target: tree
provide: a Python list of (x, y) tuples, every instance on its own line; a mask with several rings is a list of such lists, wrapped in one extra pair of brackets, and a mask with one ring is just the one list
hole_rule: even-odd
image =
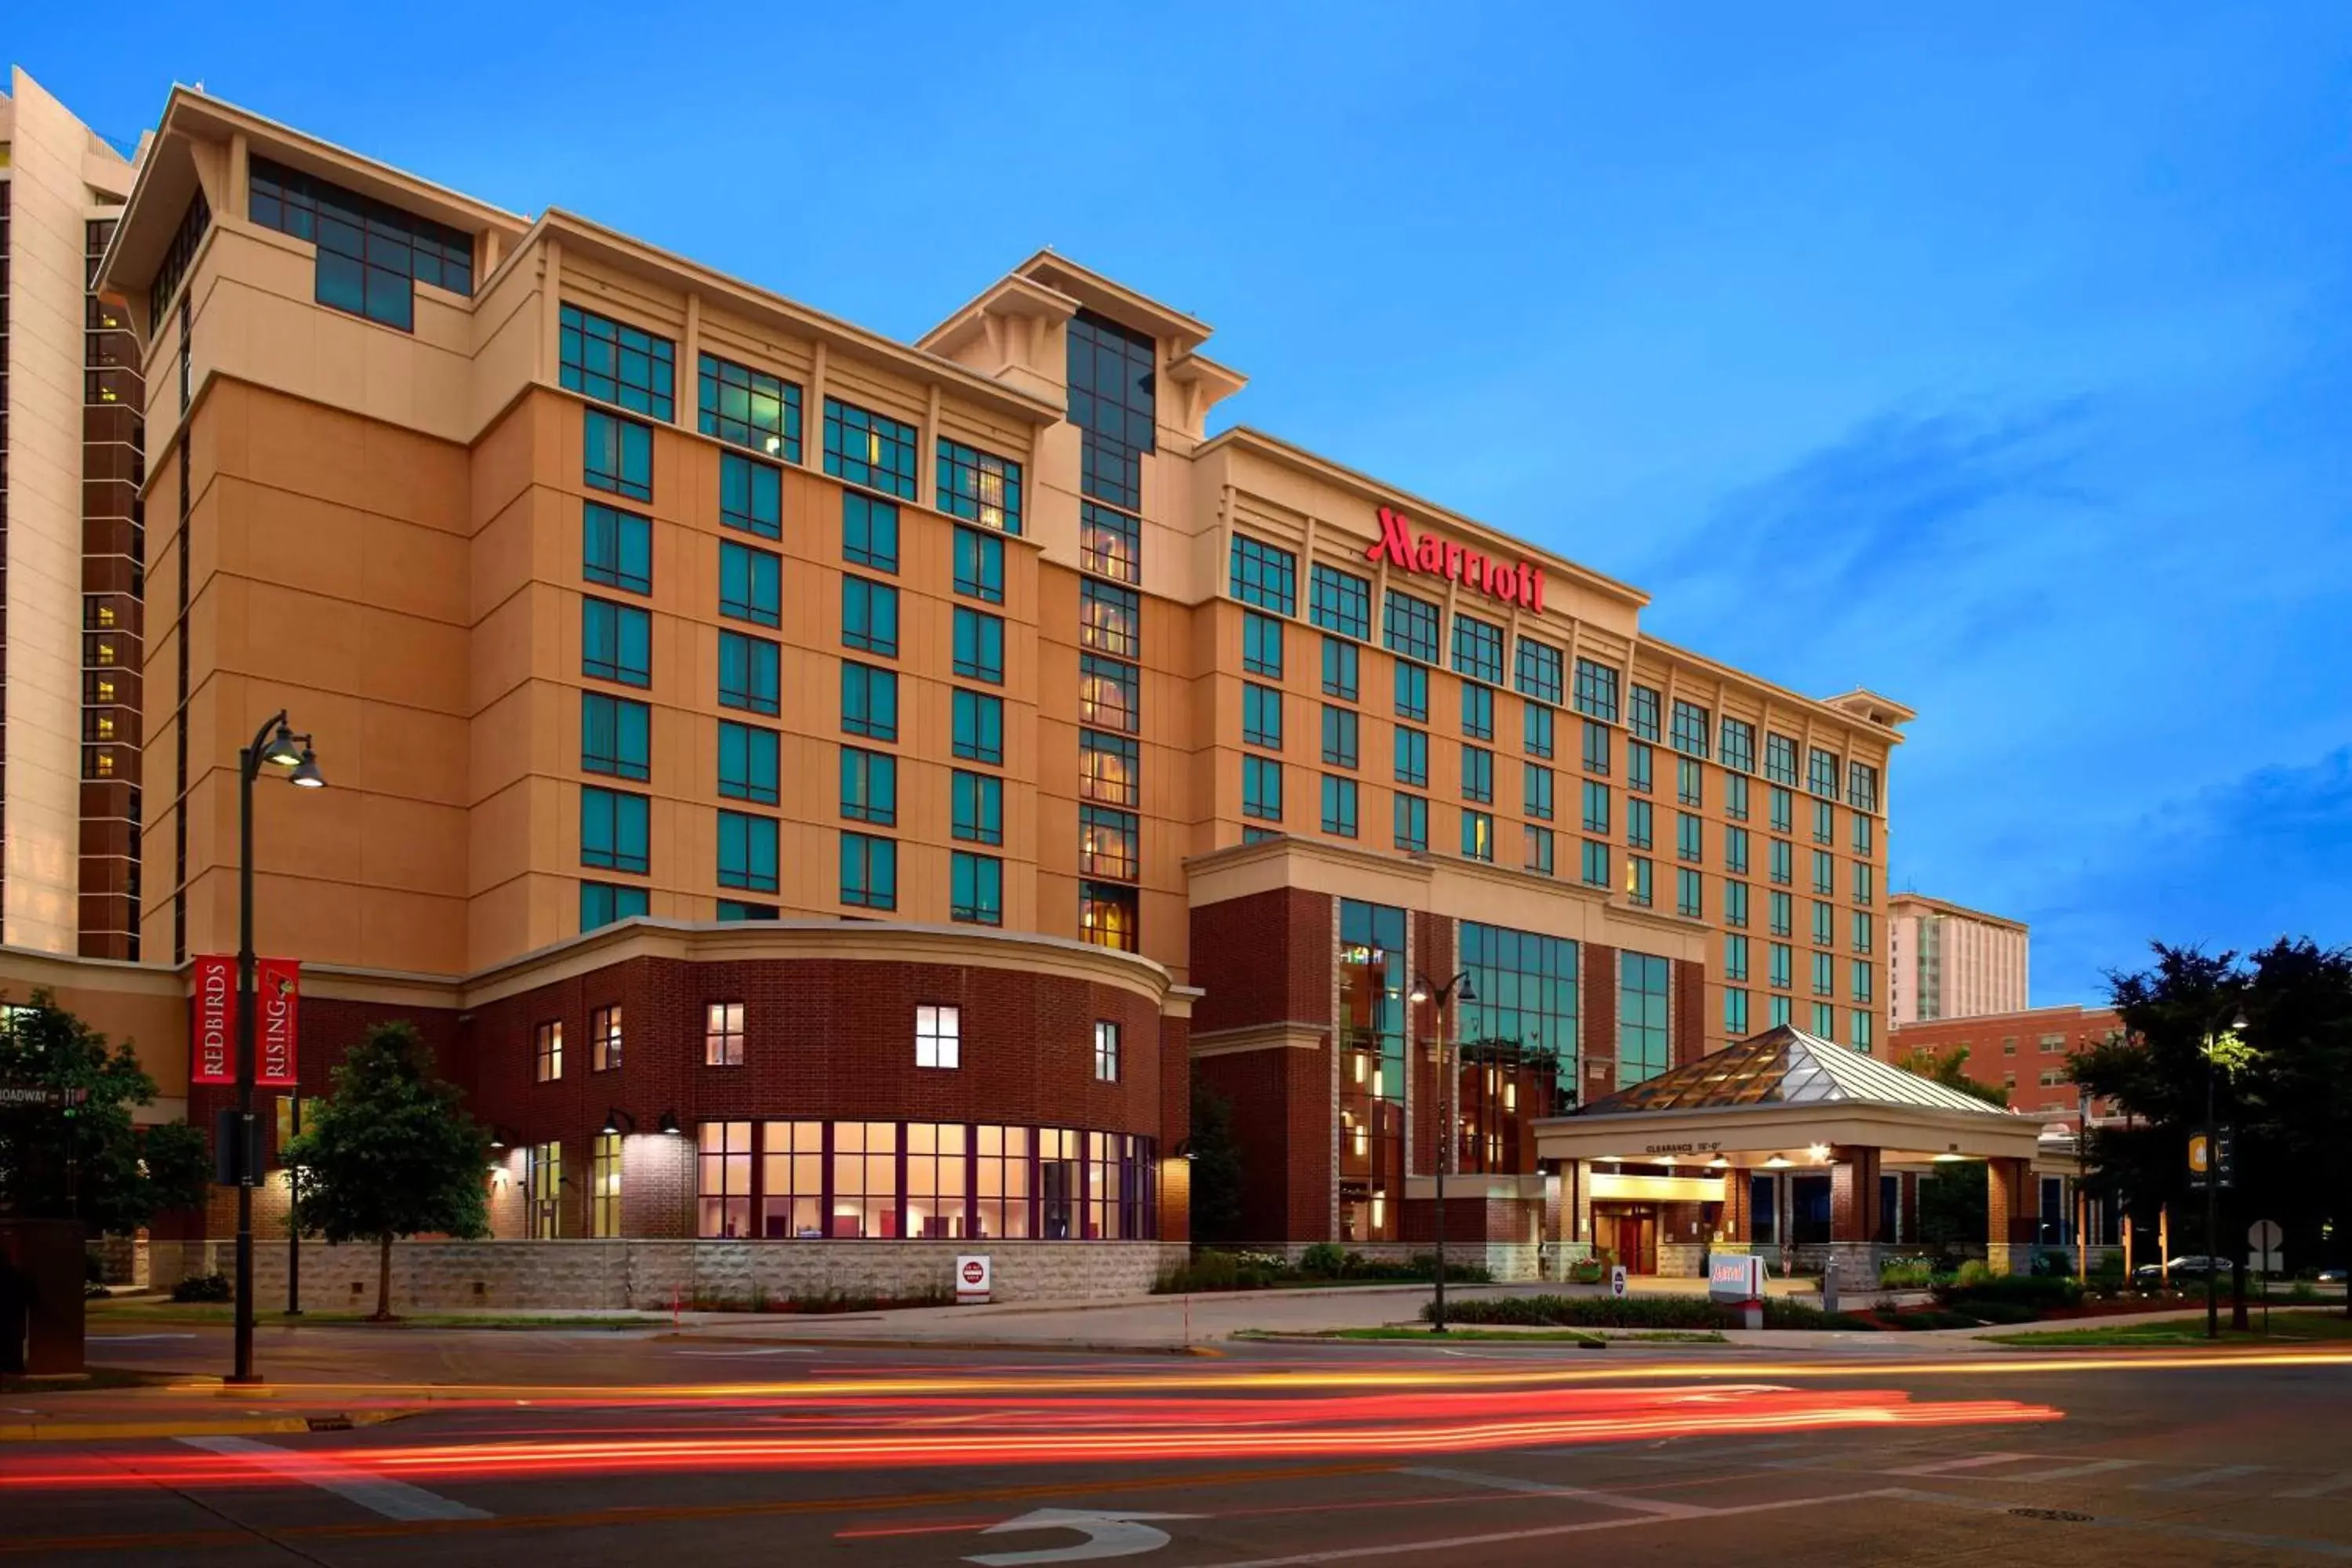
[(1242, 1214), (1242, 1169), (1239, 1147), (1233, 1134), (1230, 1105), (1220, 1096), (1196, 1080), (1192, 1090), (1192, 1132), (1189, 1140), (1192, 1232), (1195, 1240), (1205, 1243), (1228, 1243), (1239, 1239)]
[(210, 1170), (203, 1136), (183, 1122), (136, 1128), (131, 1108), (152, 1103), (156, 1088), (128, 1041), (110, 1050), (106, 1037), (56, 1003), (52, 993), (36, 989), (28, 1005), (14, 1007), (0, 1025), (0, 1085), (79, 1092), (82, 1098), (72, 1105), (0, 1104), (0, 1214), (78, 1219), (90, 1235), (129, 1233), (147, 1224), (161, 1211), (201, 1204)]
[(489, 1152), (486, 1131), (462, 1109), (460, 1090), (436, 1076), (415, 1029), (404, 1021), (378, 1026), (333, 1071), (331, 1096), (305, 1108), (305, 1130), (286, 1152), (287, 1163), (302, 1172), (296, 1220), (303, 1234), (322, 1235), (330, 1244), (372, 1240), (379, 1245), (379, 1288), (373, 1319), (390, 1321), (391, 1246), (394, 1238), (429, 1232), (470, 1238), (488, 1234), (484, 1173)]
[(1944, 1055), (1928, 1047), (1915, 1047), (1894, 1064), (1911, 1073), (2004, 1109), (2009, 1101), (2007, 1089), (1981, 1084), (1969, 1077), (1964, 1068), (1970, 1050), (1965, 1044)]

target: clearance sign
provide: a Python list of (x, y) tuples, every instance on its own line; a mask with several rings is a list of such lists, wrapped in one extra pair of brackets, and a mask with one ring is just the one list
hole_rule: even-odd
[(1544, 608), (1544, 576), (1542, 568), (1522, 561), (1507, 563), (1424, 532), (1416, 536), (1407, 517), (1383, 506), (1378, 513), (1381, 537), (1365, 550), (1366, 560), (1377, 563), (1384, 560), (1400, 570), (1461, 583), (1502, 603), (1518, 605), (1540, 613)]
[[(192, 1017), (191, 1082), (200, 1085), (233, 1085), (236, 1082), (237, 962), (234, 956), (206, 955), (195, 960)], [(255, 1082), (258, 1087), (294, 1088), (298, 1086), (299, 961), (261, 957), (256, 961)]]

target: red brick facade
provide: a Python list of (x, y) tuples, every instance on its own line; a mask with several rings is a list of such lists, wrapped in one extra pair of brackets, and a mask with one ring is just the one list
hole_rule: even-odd
[[(2124, 1029), (2120, 1016), (2111, 1009), (2069, 1005), (2011, 1013), (1908, 1023), (1895, 1029), (1885, 1058), (1899, 1062), (1916, 1051), (1944, 1057), (1964, 1049), (1963, 1072), (1974, 1082), (2008, 1090), (2010, 1107), (2048, 1120), (2073, 1119), (2079, 1111), (2080, 1093), (2067, 1068), (2068, 1056), (2097, 1045)], [(2107, 1106), (2094, 1105), (2094, 1117), (2109, 1113)]]

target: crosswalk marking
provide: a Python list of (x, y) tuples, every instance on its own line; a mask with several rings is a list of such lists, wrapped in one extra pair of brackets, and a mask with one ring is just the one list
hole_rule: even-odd
[(2273, 1496), (2283, 1499), (2304, 1499), (2319, 1497), (2328, 1492), (2352, 1487), (2352, 1471), (2341, 1472), (2311, 1484), (2278, 1491)]
[(2143, 1483), (2133, 1489), (2145, 1490), (2171, 1490), (2193, 1488), (2258, 1473), (2267, 1468), (2260, 1465), (2232, 1465), (2214, 1468), (2164, 1480)]
[(1516, 1493), (1562, 1498), (1664, 1518), (1687, 1518), (1711, 1513), (1717, 1510), (1685, 1503), (1629, 1496), (1572, 1486), (1441, 1467), (1407, 1467), (1403, 1473)]
[(2144, 1465), (2147, 1461), (2116, 1458), (2097, 1460), (2027, 1476), (2019, 1476), (2009, 1479), (2024, 1480), (2029, 1479), (2038, 1483), (2069, 1480)]
[(2040, 1455), (2014, 1452), (1995, 1452), (1942, 1460), (1890, 1469), (1883, 1473), (1895, 1475), (1921, 1477), (1939, 1475), (1957, 1470), (1969, 1469), (2043, 1458)]
[(258, 1468), (280, 1474), (345, 1499), (386, 1518), (400, 1521), (489, 1519), (492, 1514), (401, 1481), (385, 1479), (317, 1452), (298, 1452), (237, 1436), (186, 1436), (178, 1440), (185, 1445), (248, 1462)]

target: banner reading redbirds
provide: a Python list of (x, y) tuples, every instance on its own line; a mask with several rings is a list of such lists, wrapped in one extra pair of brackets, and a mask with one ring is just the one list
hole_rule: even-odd
[(194, 960), (191, 1082), (199, 1085), (234, 1085), (236, 1079), (236, 960), (230, 956), (201, 956)]
[(299, 961), (262, 957), (256, 962), (256, 1083), (268, 1088), (298, 1088), (297, 1050)]

